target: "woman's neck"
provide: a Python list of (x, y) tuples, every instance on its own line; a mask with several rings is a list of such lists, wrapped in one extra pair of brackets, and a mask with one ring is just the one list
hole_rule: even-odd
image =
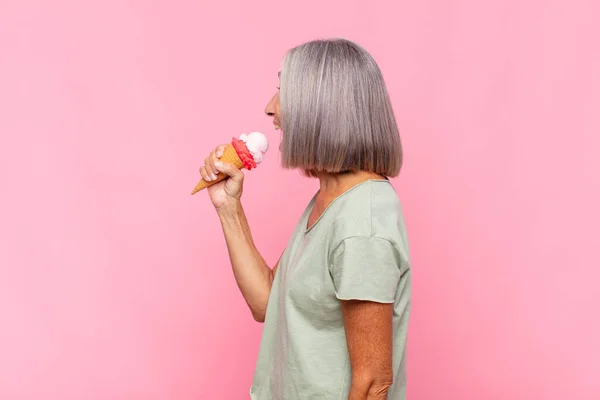
[(359, 171), (357, 172), (352, 172), (333, 174), (318, 174), (317, 176), (320, 181), (320, 189), (317, 198), (323, 201), (332, 200), (358, 184), (371, 179), (385, 179), (383, 176), (375, 173)]

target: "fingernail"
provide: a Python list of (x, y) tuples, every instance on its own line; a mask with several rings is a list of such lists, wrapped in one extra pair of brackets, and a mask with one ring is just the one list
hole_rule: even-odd
[(218, 170), (219, 169), (223, 168), (223, 163), (219, 161), (217, 161), (215, 162), (215, 166)]
[(218, 177), (214, 174), (212, 174), (211, 177), (212, 180), (216, 180), (217, 178)]

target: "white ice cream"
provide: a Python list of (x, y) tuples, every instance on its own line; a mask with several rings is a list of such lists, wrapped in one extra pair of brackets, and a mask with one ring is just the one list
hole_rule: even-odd
[(263, 161), (264, 153), (269, 149), (268, 140), (265, 135), (259, 132), (254, 132), (247, 134), (240, 134), (239, 139), (245, 143), (249, 151), (253, 155), (254, 160), (258, 164)]

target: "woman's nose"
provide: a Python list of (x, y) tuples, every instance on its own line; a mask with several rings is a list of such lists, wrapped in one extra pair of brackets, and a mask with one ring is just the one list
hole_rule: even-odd
[(275, 115), (274, 110), (275, 112), (274, 107), (275, 96), (274, 96), (267, 105), (265, 109), (265, 111), (266, 115), (270, 116), (274, 116)]

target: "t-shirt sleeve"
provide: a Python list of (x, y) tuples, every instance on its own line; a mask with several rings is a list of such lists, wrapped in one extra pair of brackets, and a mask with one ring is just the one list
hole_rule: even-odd
[(378, 237), (355, 237), (345, 239), (334, 252), (330, 267), (330, 271), (333, 281), (337, 298), (341, 300), (362, 300), (393, 304), (401, 273), (400, 264), (401, 260), (398, 249), (389, 241)]

